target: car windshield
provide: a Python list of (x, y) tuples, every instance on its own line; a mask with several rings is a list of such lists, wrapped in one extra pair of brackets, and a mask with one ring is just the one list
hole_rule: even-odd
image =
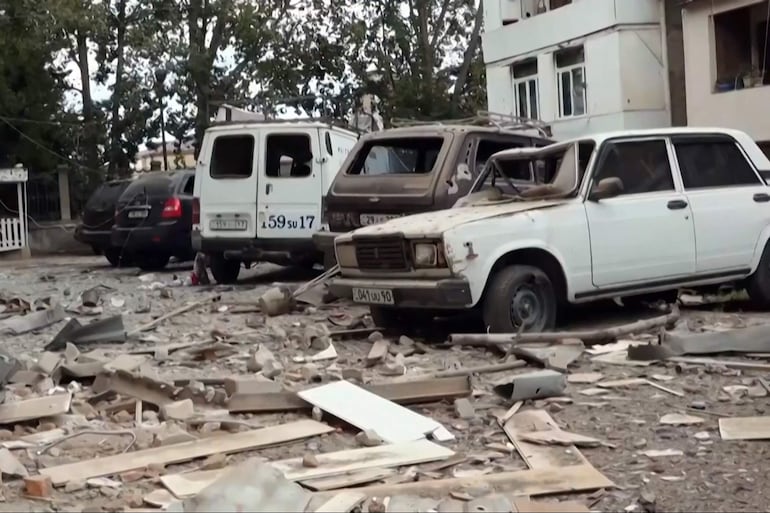
[(433, 171), (439, 154), (444, 144), (444, 137), (437, 136), (435, 137), (405, 137), (374, 140), (366, 144), (362, 149), (351, 167), (347, 170), (347, 174), (358, 175), (372, 175), (407, 174), (411, 175), (428, 174)]
[(501, 199), (526, 200), (568, 196), (576, 192), (587, 167), (594, 146), (592, 142), (582, 142), (568, 145), (560, 145), (554, 148), (546, 148), (537, 152), (527, 152), (510, 155), (503, 154), (492, 158), (474, 187), (473, 192), (491, 189), (498, 191)]

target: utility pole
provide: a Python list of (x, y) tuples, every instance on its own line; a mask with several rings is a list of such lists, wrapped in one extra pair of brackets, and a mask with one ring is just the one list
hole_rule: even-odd
[(167, 148), (165, 127), (164, 104), (164, 82), (167, 75), (167, 71), (161, 67), (155, 70), (156, 87), (160, 106), (160, 123), (162, 147), (163, 165), (163, 170), (168, 171)]

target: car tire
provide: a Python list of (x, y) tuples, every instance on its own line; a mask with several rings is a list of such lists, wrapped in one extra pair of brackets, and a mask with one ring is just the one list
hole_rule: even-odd
[(93, 254), (97, 256), (102, 255), (103, 252), (102, 249), (97, 246), (93, 245), (91, 247)]
[(163, 269), (168, 265), (170, 258), (169, 254), (151, 253), (149, 254), (144, 254), (136, 257), (137, 265), (142, 271), (158, 271)]
[(770, 242), (765, 246), (757, 268), (753, 274), (747, 280), (747, 284), (746, 288), (751, 302), (761, 309), (770, 309)]
[(108, 248), (104, 250), (104, 255), (112, 267), (123, 267), (127, 264), (126, 260), (127, 260), (126, 256), (122, 254), (121, 248)]
[(621, 299), (623, 306), (631, 308), (640, 308), (645, 306), (645, 304), (654, 303), (661, 301), (668, 303), (674, 303), (678, 300), (679, 290), (670, 290), (661, 292), (651, 293), (633, 296), (623, 297)]
[(483, 301), (482, 314), (485, 325), (489, 333), (518, 333), (523, 325), (523, 332), (538, 332), (552, 330), (556, 323), (558, 308), (558, 299), (553, 284), (547, 274), (537, 267), (525, 265), (513, 265), (502, 269), (491, 277)]
[(237, 282), (241, 267), (241, 261), (226, 259), (224, 255), (212, 255), (210, 259), (210, 269), (213, 277), (218, 284), (233, 284)]

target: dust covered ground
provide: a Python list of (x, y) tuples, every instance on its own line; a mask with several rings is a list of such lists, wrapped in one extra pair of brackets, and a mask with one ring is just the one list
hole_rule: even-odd
[[(427, 338), (391, 339), (388, 357), (367, 367), (365, 361), (372, 345), (366, 336), (332, 339), (338, 358), (306, 364), (293, 361), (317, 352), (309, 336), (322, 324), (332, 331), (354, 325), (367, 309), (339, 302), (267, 319), (250, 307), (273, 282), (302, 282), (315, 276), (311, 271), (264, 266), (245, 272), (237, 286), (194, 287), (179, 285), (190, 273), (190, 266), (174, 266), (149, 278), (134, 269), (112, 269), (99, 257), (56, 258), (4, 263), (0, 275), (1, 297), (50, 298), (83, 323), (121, 313), (128, 331), (191, 302), (219, 293), (222, 300), (172, 318), (125, 344), (94, 344), (79, 347), (81, 355), (92, 351), (106, 362), (135, 350), (178, 344), (192, 344), (180, 350), (150, 352), (130, 371), (162, 381), (187, 380), (204, 395), (221, 397), (222, 389), (215, 378), (255, 375), (253, 351), (259, 344), (270, 351), (284, 368), (273, 378), (291, 391), (361, 373), (365, 382), (397, 380), (403, 367), (407, 377), (504, 361), (498, 351), (443, 345), (444, 332), (471, 328), (464, 322), (432, 332)], [(766, 415), (768, 395), (755, 379), (763, 373), (715, 366), (693, 366), (677, 369), (669, 362), (636, 367), (591, 361), (592, 354), (584, 353), (569, 369), (569, 373), (601, 373), (600, 382), (642, 376), (677, 393), (670, 393), (645, 384), (607, 389), (597, 396), (581, 393), (597, 385), (569, 383), (563, 398), (526, 402), (520, 411), (537, 408), (547, 411), (562, 429), (600, 440), (600, 446), (579, 448), (588, 461), (616, 485), (598, 491), (556, 495), (550, 499), (576, 501), (595, 511), (767, 511), (770, 498), (766, 466), (770, 441), (722, 441), (719, 435), (718, 418)], [(0, 460), (3, 476), (1, 511), (120, 511), (161, 506), (170, 500), (158, 477), (195, 469), (214, 469), (233, 465), (254, 455), (273, 460), (358, 448), (355, 428), (335, 422), (336, 432), (260, 450), (141, 469), (90, 482), (74, 481), (41, 498), (25, 498), (24, 480), (6, 471), (8, 463)], [(146, 401), (141, 422), (137, 423), (132, 408), (119, 409), (131, 397), (109, 396), (94, 399), (90, 377), (59, 385), (75, 393), (70, 412), (64, 415), (4, 425), (0, 437), (5, 443), (33, 433), (63, 428), (67, 434), (84, 430), (131, 430), (137, 436), (128, 453), (159, 445), (164, 437), (179, 436), (181, 430), (198, 439), (309, 418), (311, 413), (234, 414), (219, 423), (223, 405), (195, 404), (196, 415), (210, 419), (201, 423), (163, 421)], [(541, 367), (533, 364), (518, 369), (472, 376), (474, 413), (461, 419), (452, 400), (409, 407), (439, 422), (455, 435), (455, 440), (443, 444), (467, 459), (440, 470), (431, 464), (401, 467), (384, 479), (392, 483), (455, 477), (469, 478), (528, 468), (497, 421), (512, 405), (492, 392), (492, 384)], [(44, 445), (9, 450), (33, 476), (42, 468), (121, 453), (131, 438), (99, 434), (66, 439), (49, 448)], [(739, 327), (766, 321), (767, 314), (740, 311), (741, 304), (714, 307), (682, 308), (680, 322), (701, 329)], [(65, 321), (22, 335), (3, 335), (3, 350), (31, 369)], [(571, 312), (569, 327), (591, 327), (629, 322), (657, 314), (604, 304)], [(51, 394), (49, 380), (7, 385), (6, 403)], [(82, 291), (103, 285), (100, 307), (92, 311), (78, 310)], [(661, 425), (660, 418), (672, 413), (696, 416), (703, 422), (683, 426)], [(404, 501), (391, 504), (391, 510), (427, 511), (426, 507)], [(766, 363), (762, 358), (724, 357), (738, 361)], [(670, 450), (671, 455), (651, 457), (644, 451)], [(461, 501), (469, 499), (465, 492), (454, 496)]]

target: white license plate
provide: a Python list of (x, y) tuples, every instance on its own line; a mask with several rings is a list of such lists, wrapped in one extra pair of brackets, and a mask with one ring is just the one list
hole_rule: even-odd
[(132, 210), (127, 213), (128, 218), (146, 218), (148, 215), (148, 211), (146, 210)]
[(379, 304), (386, 304), (390, 305), (394, 304), (394, 299), (392, 290), (386, 289), (358, 288), (352, 288), (352, 297), (353, 301), (358, 303)]
[(360, 214), (360, 225), (364, 226), (379, 224), (402, 216), (399, 215), (374, 214)]
[(243, 219), (216, 219), (210, 221), (210, 229), (214, 230), (225, 231), (245, 231), (248, 225), (247, 220)]

